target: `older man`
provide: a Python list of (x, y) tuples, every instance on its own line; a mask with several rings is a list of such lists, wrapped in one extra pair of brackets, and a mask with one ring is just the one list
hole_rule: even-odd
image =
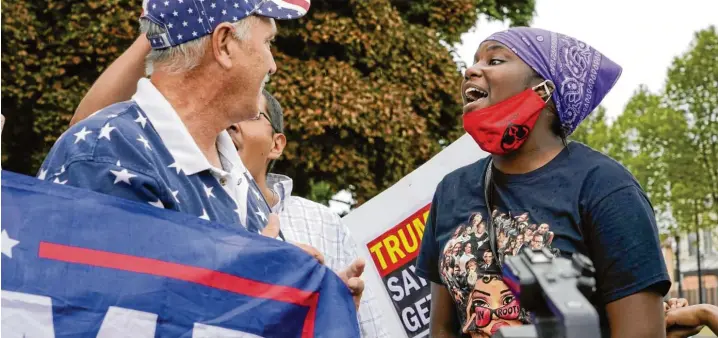
[(53, 182), (78, 186), (150, 204), (154, 206), (194, 214), (201, 218), (228, 224), (240, 224), (253, 231), (258, 231), (266, 225), (270, 211), (268, 205), (258, 194), (257, 187), (244, 167), (225, 128), (236, 122), (256, 116), (257, 104), (265, 78), (277, 70), (268, 44), (277, 32), (272, 18), (297, 18), (307, 11), (280, 10), (272, 3), (251, 1), (204, 3), (189, 1), (161, 2), (153, 0), (145, 3), (141, 25), (152, 48), (146, 59), (155, 67), (151, 79), (140, 79), (131, 100), (104, 108), (89, 118), (78, 123), (61, 136), (50, 152), (40, 170), (39, 177)]
[[(309, 250), (318, 252), (332, 270), (339, 271), (358, 258), (358, 249), (351, 236), (349, 230), (339, 217), (325, 206), (296, 196), (291, 196), (292, 180), (288, 177), (269, 173), (270, 163), (280, 157), (286, 144), (286, 138), (283, 133), (284, 125), (282, 109), (278, 101), (268, 92), (264, 91), (259, 101), (259, 114), (254, 118), (232, 125), (228, 130), (237, 149), (243, 163), (257, 183), (259, 190), (281, 219), (281, 228), (287, 239), (297, 244), (312, 246)], [(98, 107), (126, 99), (134, 82), (141, 76), (143, 64), (139, 62), (149, 50), (149, 43), (141, 36), (128, 50), (103, 73), (82, 101), (73, 118), (73, 122), (82, 120)], [(381, 322), (382, 317), (375, 305), (374, 293), (367, 289), (363, 294), (359, 308), (358, 319), (363, 337), (387, 337), (388, 335)], [(117, 83), (118, 78), (122, 80), (123, 85)]]
[[(278, 232), (279, 222), (271, 212), (256, 183), (239, 158), (231, 139), (225, 130), (234, 122), (258, 118), (260, 91), (267, 76), (276, 69), (269, 47), (275, 28), (271, 18), (252, 16), (273, 13), (276, 17), (291, 18), (302, 15), (302, 7), (286, 10), (265, 0), (257, 5), (252, 1), (231, 2), (226, 6), (219, 2), (208, 3), (202, 10), (213, 9), (197, 17), (197, 22), (215, 22), (217, 17), (236, 19), (244, 15), (250, 15), (234, 24), (220, 24), (205, 37), (168, 48), (165, 42), (174, 39), (156, 25), (158, 19), (176, 17), (162, 25), (186, 39), (187, 30), (200, 34), (184, 15), (194, 7), (185, 8), (173, 2), (155, 4), (151, 1), (145, 4), (143, 31), (147, 33), (139, 38), (97, 81), (80, 104), (72, 121), (74, 131), (98, 120), (100, 125), (109, 119), (120, 119), (130, 113), (130, 135), (140, 129), (158, 130), (161, 148), (167, 148), (173, 159), (152, 167), (165, 168), (161, 182), (172, 182), (174, 176), (213, 174), (227, 169), (229, 175), (212, 180), (213, 185), (203, 181), (194, 186), (200, 202), (213, 202), (222, 195), (216, 181), (235, 194), (228, 194), (235, 202), (230, 208), (219, 209), (221, 215), (230, 215), (234, 217), (217, 218), (207, 215), (211, 219), (229, 224), (239, 223), (256, 232), (268, 218), (273, 219), (262, 233), (270, 235)], [(184, 194), (176, 187), (193, 182), (178, 182), (172, 186), (151, 187), (150, 191), (171, 192), (158, 202), (146, 201), (154, 205), (168, 207), (180, 211), (193, 212), (181, 198)], [(363, 261), (359, 259), (354, 261), (344, 270), (338, 272), (353, 293), (357, 306), (363, 290), (363, 282), (358, 278), (363, 268)], [(213, 167), (203, 171), (197, 168), (207, 161), (200, 142), (214, 134), (217, 141), (221, 169)], [(128, 132), (112, 133), (118, 124), (110, 121), (97, 138), (98, 143), (105, 133), (124, 142), (132, 143)], [(154, 89), (167, 98), (156, 98), (160, 102), (143, 108), (143, 92)], [(151, 80), (142, 79), (145, 56), (153, 69)], [(131, 101), (114, 105), (102, 110), (84, 121), (92, 111), (113, 103), (128, 99), (136, 89)], [(152, 108), (164, 113), (154, 120), (148, 112), (146, 120), (141, 112)], [(142, 188), (133, 178), (149, 170), (140, 166), (141, 170), (128, 180)], [(322, 260), (321, 254), (315, 249), (299, 245)], [(230, 10), (229, 6), (241, 9), (242, 13)], [(163, 125), (171, 120), (175, 122), (168, 126)], [(238, 171), (240, 175), (232, 176), (233, 171)], [(188, 27), (173, 31), (174, 27)], [(122, 144), (125, 149), (132, 145)], [(174, 115), (171, 109), (178, 109)]]
[[(226, 129), (236, 122), (256, 117), (261, 90), (268, 76), (277, 70), (270, 48), (276, 29), (273, 19), (290, 19), (302, 16), (310, 6), (308, 1), (279, 2), (252, 0), (232, 2), (160, 1), (145, 1), (141, 26), (151, 50), (146, 59), (154, 68), (150, 79), (140, 79), (131, 100), (107, 107), (75, 125), (58, 140), (41, 167), (38, 177), (61, 184), (68, 184), (138, 201), (162, 208), (193, 214), (201, 218), (227, 224), (237, 224), (238, 228), (258, 232), (272, 219), (271, 228), (278, 228), (278, 219), (274, 216), (251, 176), (242, 163)], [(340, 275), (353, 291), (357, 304), (363, 289), (363, 283), (357, 278), (363, 268), (363, 263), (358, 261)]]

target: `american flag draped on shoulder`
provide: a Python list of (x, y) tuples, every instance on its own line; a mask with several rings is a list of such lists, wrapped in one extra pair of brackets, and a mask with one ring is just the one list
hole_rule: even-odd
[(348, 290), (337, 276), (299, 249), (289, 244), (200, 219), (192, 215), (160, 209), (144, 204), (2, 171), (2, 337), (332, 337), (358, 337), (359, 333), (354, 306)]

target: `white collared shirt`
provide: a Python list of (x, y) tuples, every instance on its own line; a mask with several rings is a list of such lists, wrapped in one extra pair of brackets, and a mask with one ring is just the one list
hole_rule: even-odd
[(226, 184), (230, 182), (238, 182), (247, 170), (243, 164), (228, 133), (224, 130), (218, 135), (216, 143), (221, 162), (223, 168), (217, 168), (210, 163), (197, 145), (177, 113), (171, 105), (147, 78), (139, 79), (137, 92), (133, 95), (132, 100), (136, 102), (145, 113), (174, 159), (177, 166), (188, 175), (193, 175), (207, 169), (220, 183), (227, 192), (236, 202), (240, 200), (239, 184)]
[[(284, 175), (268, 174), (267, 183), (279, 196), (279, 202), (272, 207), (273, 212), (278, 214), (280, 218), (281, 229), (287, 240), (307, 244), (315, 248), (322, 253), (325, 259), (325, 265), (337, 273), (346, 268), (358, 257), (358, 249), (347, 226), (343, 224), (340, 217), (326, 206), (297, 196), (291, 196), (293, 184), (292, 179)], [(375, 295), (372, 289), (367, 285), (362, 297), (358, 313), (358, 320), (362, 337), (389, 337), (382, 324), (382, 314), (376, 306)]]
[(238, 206), (237, 210), (242, 224), (247, 224), (248, 208), (248, 193), (259, 199), (257, 189), (253, 187), (253, 179), (244, 165), (227, 131), (222, 131), (217, 138), (217, 147), (219, 154), (222, 168), (218, 168), (212, 165), (201, 151), (185, 126), (172, 106), (148, 79), (144, 78), (139, 80), (137, 93), (132, 97), (145, 113), (174, 159), (177, 166), (188, 175), (192, 175), (208, 169)]
[(241, 161), (228, 134), (224, 131), (218, 135), (217, 142), (222, 168), (212, 166), (201, 151), (170, 104), (148, 79), (140, 79), (138, 89), (132, 100), (115, 104), (105, 108), (70, 128), (54, 145), (40, 169), (38, 178), (62, 184), (72, 185), (148, 204), (157, 207), (188, 213), (207, 220), (229, 225), (240, 225), (254, 232), (259, 232), (266, 225), (270, 208)]

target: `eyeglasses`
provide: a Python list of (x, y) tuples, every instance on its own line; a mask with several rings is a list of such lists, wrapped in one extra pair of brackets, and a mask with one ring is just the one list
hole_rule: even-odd
[(271, 119), (269, 117), (266, 113), (260, 111), (255, 117), (251, 119), (251, 120), (255, 121), (261, 119), (262, 115), (263, 116), (271, 123)]
[(256, 116), (250, 120), (255, 121), (260, 120), (262, 116), (267, 119), (267, 120), (272, 128), (273, 132), (278, 133), (280, 132), (277, 130), (272, 122), (271, 118), (265, 113), (260, 111)]
[(495, 309), (488, 308), (476, 305), (475, 301), (474, 308), (476, 316), (475, 319), (475, 323), (478, 328), (482, 328), (487, 326), (492, 320), (492, 316), (495, 315), (500, 319), (509, 320), (515, 320), (519, 318), (520, 312), (520, 307), (517, 300), (515, 299), (507, 304), (499, 308)]

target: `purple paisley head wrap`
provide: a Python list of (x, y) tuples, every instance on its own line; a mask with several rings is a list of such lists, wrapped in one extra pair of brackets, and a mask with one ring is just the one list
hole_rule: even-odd
[(622, 71), (621, 67), (587, 44), (572, 37), (541, 29), (524, 27), (516, 27), (508, 30), (496, 33), (485, 39), (500, 42), (509, 48), (544, 79), (553, 81), (557, 88), (551, 96), (555, 102), (561, 124), (566, 136), (570, 135), (583, 120), (597, 107), (619, 78)]

